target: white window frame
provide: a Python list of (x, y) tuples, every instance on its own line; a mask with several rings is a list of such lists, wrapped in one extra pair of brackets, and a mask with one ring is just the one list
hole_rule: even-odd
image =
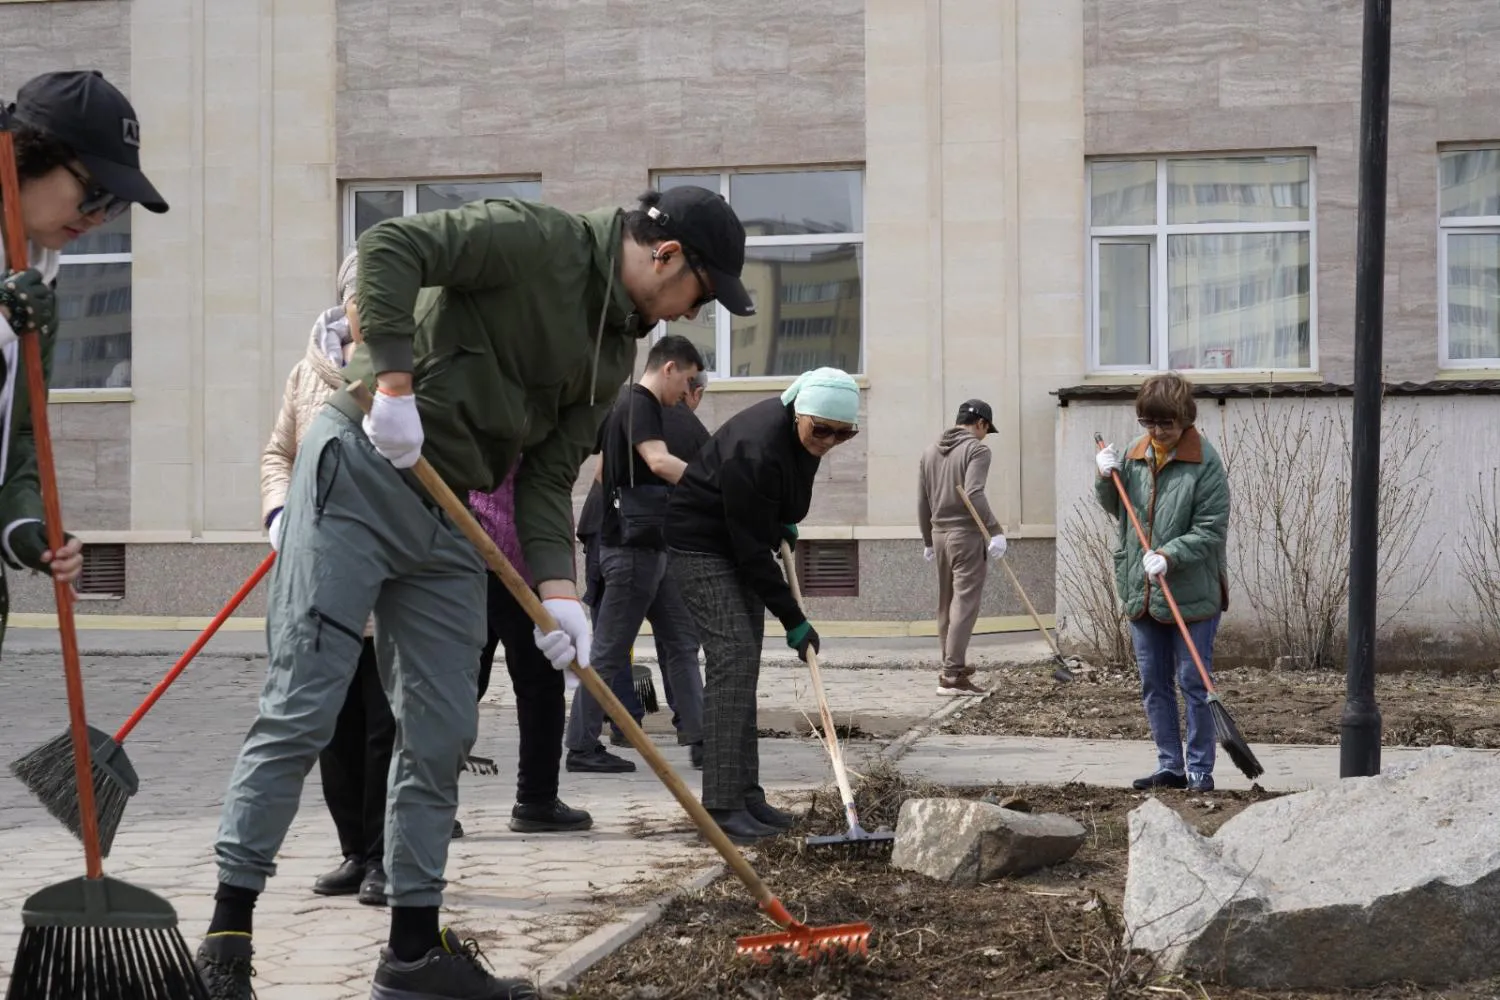
[[(76, 402), (99, 401), (114, 401), (131, 398), (133, 379), (132, 385), (125, 387), (87, 386), (83, 387), (51, 386), (48, 393), (49, 402), (72, 401)], [(130, 286), (133, 300), (133, 252), (70, 254), (65, 250), (59, 254), (59, 284), (63, 282), (66, 272), (62, 269), (67, 265), (112, 264), (124, 263), (132, 265)], [(130, 314), (130, 358), (133, 375), (134, 317), (133, 305)], [(134, 220), (132, 215), (131, 222), (132, 246), (133, 238)]]
[[(816, 246), (859, 244), (861, 248), (860, 281), (861, 291), (858, 372), (864, 373), (866, 360), (867, 283), (865, 279), (862, 255), (865, 231), (854, 233), (837, 233), (802, 235), (746, 236), (746, 251), (759, 247)], [(857, 170), (861, 176), (861, 197), (863, 201), (868, 177), (867, 167), (862, 164), (827, 164), (764, 166), (696, 170), (689, 168), (654, 170), (651, 178), (652, 188), (657, 190), (661, 176), (701, 175), (705, 176), (717, 173), (719, 177), (718, 193), (728, 202), (730, 195), (730, 179), (735, 174), (809, 173)], [(795, 376), (736, 376), (731, 371), (732, 315), (715, 301), (715, 350), (717, 369), (710, 372), (711, 383), (755, 382), (767, 379), (790, 382)], [(649, 338), (653, 343), (667, 334), (666, 322), (659, 322)]]
[(1448, 253), (1448, 237), (1456, 233), (1476, 235), (1500, 235), (1500, 216), (1459, 216), (1445, 218), (1442, 213), (1442, 175), (1441, 160), (1443, 154), (1468, 150), (1490, 150), (1500, 148), (1500, 143), (1481, 143), (1444, 145), (1437, 151), (1438, 165), (1436, 181), (1438, 246), (1437, 251), (1439, 332), (1439, 368), (1451, 370), (1491, 370), (1500, 368), (1500, 356), (1470, 359), (1451, 359), (1449, 349)]
[[(1170, 317), (1168, 313), (1169, 276), (1160, 259), (1167, 239), (1176, 235), (1305, 232), (1309, 233), (1309, 364), (1307, 368), (1199, 368), (1186, 371), (1240, 374), (1274, 371), (1301, 374), (1319, 371), (1317, 187), (1317, 161), (1313, 150), (1293, 149), (1110, 156), (1088, 158), (1085, 171), (1086, 269), (1088, 323), (1086, 356), (1089, 372), (1106, 375), (1149, 374), (1166, 370)], [(1304, 157), (1308, 162), (1308, 220), (1279, 222), (1170, 224), (1166, 222), (1168, 187), (1167, 162), (1194, 159), (1249, 159), (1276, 157)], [(1151, 365), (1102, 365), (1099, 360), (1098, 243), (1149, 242), (1150, 254)], [(1107, 162), (1154, 162), (1156, 166), (1156, 223), (1138, 226), (1093, 226), (1092, 221), (1092, 165)]]
[(343, 248), (341, 257), (355, 249), (355, 198), (357, 193), (369, 191), (401, 191), (403, 195), (402, 218), (417, 214), (417, 190), (418, 186), (442, 184), (530, 183), (543, 184), (543, 177), (529, 175), (524, 176), (465, 177), (428, 177), (404, 180), (366, 180), (345, 182), (342, 200), (342, 216), (341, 233)]

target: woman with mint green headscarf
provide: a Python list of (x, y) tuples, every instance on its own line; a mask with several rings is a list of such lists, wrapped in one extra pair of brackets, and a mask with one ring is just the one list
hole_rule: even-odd
[(819, 650), (819, 637), (794, 597), (775, 556), (783, 539), (796, 541), (796, 526), (809, 511), (814, 480), (823, 456), (858, 433), (860, 397), (855, 380), (839, 369), (821, 368), (801, 375), (780, 398), (761, 401), (727, 420), (694, 457), (672, 495), (666, 520), (670, 569), (698, 627), (705, 654), (703, 804), (732, 841), (744, 844), (791, 827), (794, 818), (768, 804), (758, 779), (756, 693), (767, 609), (785, 627), (788, 643), (805, 661), (808, 649)]

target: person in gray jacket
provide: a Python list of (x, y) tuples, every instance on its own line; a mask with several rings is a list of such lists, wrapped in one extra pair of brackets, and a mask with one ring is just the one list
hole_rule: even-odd
[[(919, 464), (919, 520), (926, 561), (937, 561), (939, 581), (938, 624), (942, 663), (938, 694), (954, 696), (986, 693), (971, 680), (975, 669), (967, 665), (966, 654), (979, 613), (987, 569), (986, 556), (996, 560), (1004, 555), (1008, 544), (984, 494), (991, 463), (991, 451), (982, 441), (994, 429), (992, 408), (985, 401), (973, 398), (960, 405), (954, 426), (945, 430), (937, 442), (925, 451)], [(988, 547), (959, 490), (960, 482), (991, 537)]]

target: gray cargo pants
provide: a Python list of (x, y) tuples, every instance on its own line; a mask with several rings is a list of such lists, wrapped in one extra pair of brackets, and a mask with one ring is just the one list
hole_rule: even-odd
[(394, 906), (440, 906), (447, 855), (456, 810), (460, 768), (477, 735), (477, 663), (485, 636), (485, 576), (479, 555), (444, 515), (375, 450), (355, 421), (329, 406), (317, 415), (299, 446), (285, 509), (281, 549), (272, 572), (267, 611), (268, 671), (256, 718), (242, 747), (226, 794), (216, 850), (221, 882), (260, 891), (276, 868), (274, 860), (298, 808), (305, 777), (330, 739), (361, 650), (363, 625), (374, 610), (379, 671), (397, 723), (386, 811), (385, 861), (389, 900)]

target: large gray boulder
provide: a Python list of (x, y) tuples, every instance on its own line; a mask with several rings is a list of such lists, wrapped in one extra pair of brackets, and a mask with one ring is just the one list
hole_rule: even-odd
[(1359, 987), (1394, 981), (1448, 983), (1500, 975), (1500, 761), (1496, 756), (1441, 747), (1426, 751), (1412, 763), (1374, 777), (1347, 780), (1251, 806), (1224, 824), (1212, 839), (1199, 836), (1171, 809), (1152, 798), (1129, 814), (1130, 850), (1124, 909), (1128, 945), (1155, 953), (1167, 969), (1242, 986), (1272, 989)]
[(1029, 814), (982, 802), (945, 798), (941, 799), (908, 799), (899, 811), (892, 861), (894, 867), (915, 871), (953, 884), (972, 885), (1010, 875), (1020, 875), (1069, 860), (1084, 842), (1085, 829), (1070, 817), (1053, 814)]

